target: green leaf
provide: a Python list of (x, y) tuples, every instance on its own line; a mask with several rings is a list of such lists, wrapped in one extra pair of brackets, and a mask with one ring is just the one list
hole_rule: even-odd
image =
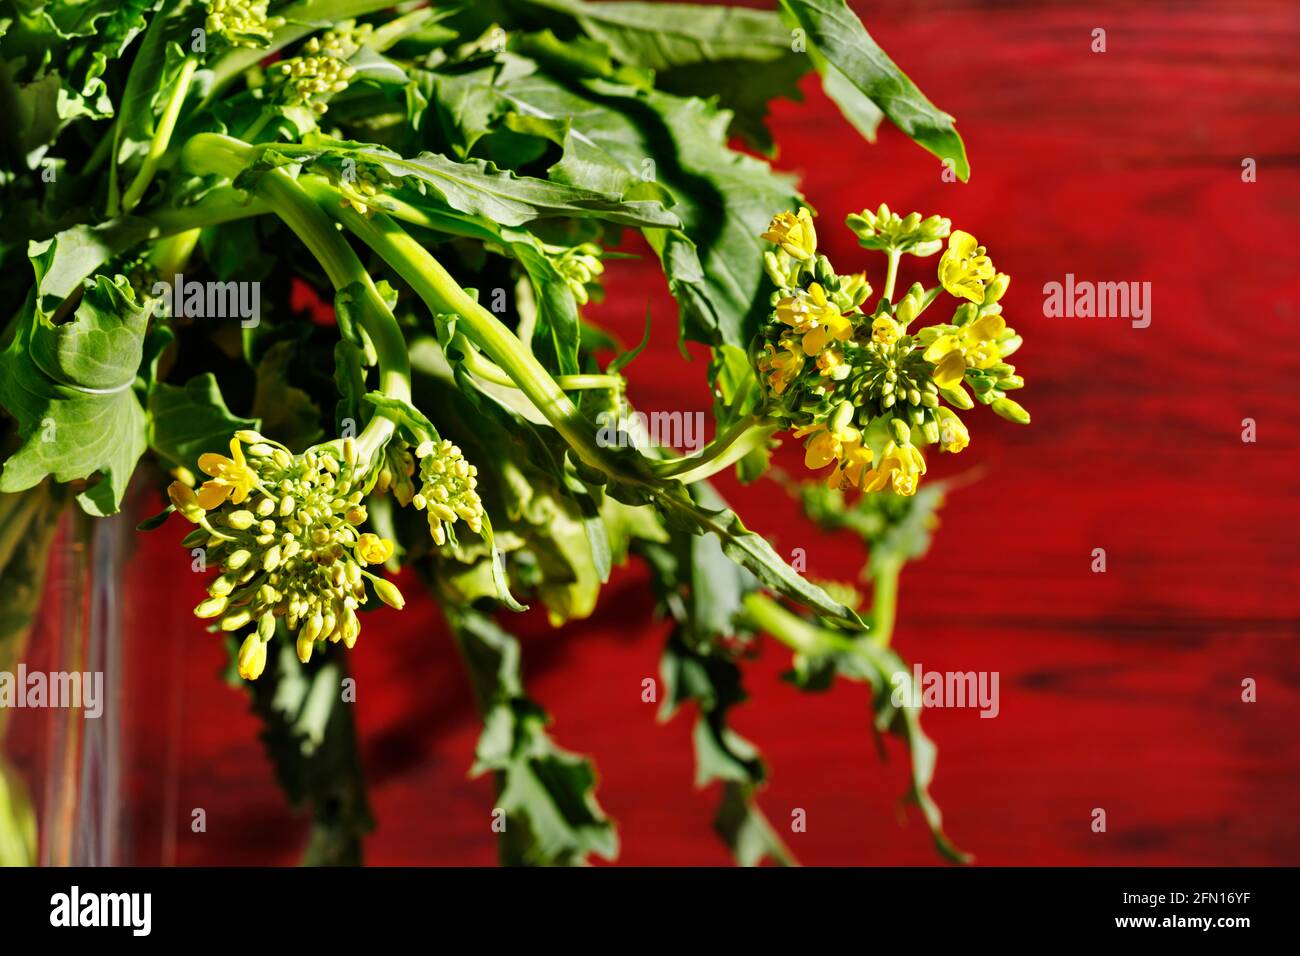
[(303, 162), (353, 160), (358, 166), (379, 170), (422, 195), (440, 197), (448, 209), (507, 226), (516, 226), (547, 217), (588, 217), (636, 227), (675, 227), (679, 219), (656, 201), (621, 201), (618, 197), (583, 188), (517, 174), (475, 158), (462, 163), (428, 152), (409, 159), (382, 147), (312, 135), (300, 146), (285, 144), (264, 151), (259, 162), (237, 180), (236, 185), (245, 189), (264, 168)]
[(617, 2), (586, 2), (582, 0), (527, 0), (527, 5), (573, 16), (587, 35), (606, 44), (617, 60), (659, 72), (702, 62), (741, 61), (763, 64), (791, 51), (791, 35), (774, 13), (732, 6), (679, 3)]
[(308, 392), (289, 383), (288, 369), (295, 356), (295, 342), (283, 340), (272, 345), (261, 358), (256, 370), (256, 384), (252, 412), (261, 422), (264, 433), (291, 448), (305, 448), (322, 437), (321, 414)]
[(161, 0), (58, 0), (46, 3), (19, 4), (18, 15), (0, 35), (0, 97), (15, 105), (14, 122), (6, 124), (5, 146), (12, 156), (31, 163), (39, 159), (69, 123), (81, 118), (100, 119), (114, 115), (115, 104), (104, 77), (111, 63), (121, 57), (145, 26)]
[(734, 512), (725, 508), (711, 508), (674, 499), (670, 501), (659, 500), (671, 518), (698, 533), (710, 533), (717, 536), (724, 553), (729, 559), (752, 573), (763, 585), (813, 610), (829, 619), (853, 628), (866, 628), (857, 613), (834, 599), (821, 588), (803, 577), (786, 563), (764, 538), (746, 529)]
[(501, 95), (532, 117), (566, 118), (570, 127), (562, 158), (549, 170), (554, 179), (625, 196), (667, 192), (682, 229), (645, 229), (646, 238), (659, 257), (671, 289), (680, 306), (687, 337), (713, 343), (726, 342), (744, 349), (768, 309), (762, 254), (767, 244), (759, 238), (775, 213), (796, 207), (800, 199), (791, 179), (773, 171), (767, 163), (728, 148), (729, 113), (707, 102), (593, 79), (576, 90), (538, 73), (510, 80), (500, 86)]
[(241, 429), (261, 430), (261, 421), (233, 415), (227, 408), (216, 379), (210, 372), (191, 378), (183, 387), (160, 382), (149, 388), (147, 403), (149, 415), (148, 447), (171, 464), (187, 468), (194, 474), (199, 474), (197, 463), (199, 456), (206, 452), (226, 453), (232, 434)]
[[(707, 606), (714, 599), (729, 608), (739, 607), (745, 593), (754, 588), (754, 581), (731, 574), (716, 578), (719, 561), (729, 564), (713, 544), (714, 555), (697, 543), (710, 540), (678, 534), (672, 546), (642, 545), (654, 574), (657, 592), (677, 623), (669, 637), (660, 666), (665, 695), (661, 703), (660, 720), (667, 720), (686, 702), (695, 700), (700, 708), (693, 734), (696, 759), (696, 785), (702, 787), (718, 779), (723, 785), (714, 827), (741, 866), (754, 866), (769, 856), (780, 865), (794, 865), (793, 857), (772, 830), (754, 797), (767, 778), (767, 769), (755, 746), (727, 726), (727, 712), (746, 699), (738, 664), (719, 640), (736, 632), (731, 613), (720, 614)], [(683, 584), (688, 582), (687, 595), (683, 601)]]
[(726, 780), (723, 785), (722, 795), (714, 822), (714, 829), (730, 849), (737, 864), (743, 867), (760, 866), (764, 859), (770, 858), (779, 866), (793, 866), (797, 864), (792, 854), (758, 806), (753, 796), (754, 788), (744, 783)]
[[(812, 67), (807, 57), (793, 49), (791, 32), (774, 12), (721, 5), (628, 2), (592, 3), (579, 0), (529, 0), (531, 5), (568, 16), (588, 35), (604, 44), (618, 61), (655, 72), (655, 87), (662, 92), (713, 99), (732, 115), (731, 132), (770, 154), (774, 146), (765, 124), (769, 102), (780, 97), (800, 99), (797, 80)], [(615, 79), (612, 63), (603, 73), (589, 73)], [(535, 56), (534, 49), (524, 45), (525, 51)]]
[(905, 682), (912, 687), (914, 676), (897, 653), (868, 639), (860, 629), (843, 631), (812, 623), (759, 594), (747, 596), (745, 604), (752, 628), (770, 633), (795, 651), (794, 683), (806, 690), (821, 691), (827, 689), (836, 675), (871, 685), (875, 729), (880, 733), (888, 732), (900, 738), (908, 748), (911, 770), (911, 785), (907, 797), (920, 808), (938, 852), (951, 862), (968, 863), (971, 857), (956, 847), (943, 831), (941, 811), (929, 793), (938, 750), (920, 728), (921, 710), (919, 687), (900, 704), (894, 702), (895, 689)]
[(557, 747), (545, 729), (550, 719), (540, 707), (523, 693), (519, 643), (484, 614), (467, 609), (449, 610), (447, 616), (466, 662), (485, 726), (477, 747), (473, 774), (494, 772), (498, 794), (496, 806), (506, 811), (505, 830), (501, 834), (500, 849), (502, 862), (508, 865), (579, 865), (593, 853), (610, 860), (618, 855), (617, 833), (593, 796), (597, 777), (590, 760)]
[(916, 143), (943, 160), (950, 161), (957, 176), (966, 182), (970, 172), (963, 142), (956, 131), (953, 117), (934, 106), (874, 41), (844, 0), (780, 0), (781, 5), (793, 22), (806, 31), (810, 50), (816, 54), (827, 94), (838, 103), (852, 122), (869, 138), (874, 132), (871, 109), (860, 99), (864, 97)]
[(280, 626), (269, 647), (266, 670), (256, 681), (242, 682), (234, 671), (239, 639), (229, 639), (230, 661), (228, 679), (248, 690), (253, 710), (263, 724), (261, 739), (290, 805), (311, 811), (313, 828), (303, 861), (305, 865), (359, 865), (362, 861), (362, 838), (374, 825), (367, 799), (358, 748), (352, 704), (344, 701), (343, 684), (346, 673), (338, 654), (314, 655), (308, 665), (299, 664), (291, 636)]
[(364, 397), (365, 401), (375, 406), (385, 416), (409, 429), (421, 440), (438, 440), (439, 432), (428, 418), (410, 401), (389, 396), (381, 392), (369, 392)]
[(652, 327), (652, 316), (649, 306), (647, 306), (646, 317), (642, 338), (636, 346), (630, 350), (617, 355), (609, 364), (606, 369), (606, 374), (617, 374), (627, 367), (642, 353), (649, 343)]
[(35, 306), (35, 291), (28, 300), (26, 317), (12, 343), (0, 357), (0, 404), (18, 420), (19, 447), (7, 460), (0, 475), (0, 493), (28, 489), (47, 476), (64, 483), (99, 474), (103, 477), (76, 498), (86, 512), (99, 516), (116, 513), (137, 462), (146, 447), (144, 413), (132, 387), (140, 365), (147, 315), (125, 278), (97, 276), (87, 287), (71, 321), (56, 326)]

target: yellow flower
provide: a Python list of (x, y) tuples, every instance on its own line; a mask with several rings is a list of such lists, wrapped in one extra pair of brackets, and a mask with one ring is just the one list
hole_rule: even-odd
[(872, 325), (872, 338), (875, 342), (885, 345), (893, 345), (902, 334), (899, 324), (888, 316), (882, 315), (875, 319)]
[(957, 297), (965, 298), (976, 304), (982, 304), (985, 299), (985, 285), (995, 277), (995, 270), (990, 258), (985, 253), (985, 248), (979, 245), (971, 234), (958, 230), (950, 235), (948, 247), (941, 258), (938, 268), (938, 277), (945, 290)]
[(238, 674), (245, 680), (255, 680), (263, 673), (267, 660), (267, 652), (266, 643), (256, 634), (251, 634), (244, 641), (238, 653)]
[(891, 440), (884, 450), (878, 465), (863, 476), (863, 489), (868, 492), (882, 491), (888, 484), (896, 494), (907, 496), (913, 495), (916, 491), (920, 476), (926, 473), (926, 463), (920, 451), (909, 443), (901, 445)]
[(945, 406), (940, 406), (936, 411), (939, 429), (939, 445), (944, 452), (958, 453), (968, 446), (970, 438), (968, 429), (957, 415), (950, 409)]
[(828, 377), (836, 381), (842, 380), (850, 374), (851, 368), (844, 360), (843, 353), (838, 349), (827, 349), (817, 356), (816, 363), (822, 376)]
[(247, 463), (238, 439), (233, 437), (230, 442), (232, 457), (228, 458), (216, 453), (205, 453), (200, 456), (198, 464), (201, 470), (213, 478), (205, 482), (197, 494), (197, 501), (203, 509), (212, 510), (228, 499), (236, 505), (245, 500), (256, 483), (256, 476)]
[(811, 470), (817, 470), (840, 458), (847, 446), (858, 443), (861, 436), (857, 429), (848, 425), (836, 431), (824, 424), (797, 427), (793, 433), (795, 437), (812, 436), (806, 445), (805, 466)]
[(760, 360), (760, 369), (768, 374), (769, 381), (773, 394), (780, 396), (799, 375), (804, 363), (804, 356), (792, 342), (786, 340), (781, 342), (782, 350), (775, 354), (769, 353)]
[(181, 481), (174, 481), (169, 486), (167, 490), (169, 498), (176, 510), (192, 523), (196, 523), (203, 517), (205, 509), (201, 506), (193, 488)]
[(852, 322), (842, 314), (829, 300), (823, 287), (814, 281), (806, 291), (798, 290), (795, 295), (783, 297), (776, 305), (775, 314), (780, 321), (792, 327), (794, 331), (804, 336), (803, 347), (806, 355), (816, 355), (832, 338), (843, 342), (852, 335)]
[(387, 561), (392, 554), (395, 546), (392, 541), (384, 539), (373, 533), (365, 533), (360, 536), (355, 549), (359, 562), (363, 567), (372, 564), (382, 564)]
[(796, 215), (788, 212), (783, 212), (774, 217), (769, 226), (767, 231), (761, 234), (762, 238), (774, 243), (796, 260), (803, 261), (810, 259), (816, 252), (816, 234), (811, 215), (808, 209), (802, 207)]
[(1002, 360), (997, 341), (1006, 327), (1005, 320), (999, 315), (986, 315), (958, 329), (956, 333), (943, 335), (936, 339), (922, 355), (925, 360), (937, 365), (932, 378), (940, 388), (952, 388), (961, 382), (967, 367), (986, 368)]
[(870, 448), (859, 440), (845, 441), (841, 449), (841, 467), (834, 470), (828, 478), (828, 486), (842, 490), (861, 487), (863, 479), (871, 464), (873, 456)]

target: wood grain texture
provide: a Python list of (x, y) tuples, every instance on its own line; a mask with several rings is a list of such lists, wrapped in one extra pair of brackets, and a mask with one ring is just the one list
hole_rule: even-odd
[[(935, 790), (953, 838), (984, 864), (1300, 864), (1300, 705), (1297, 454), (1300, 437), (1297, 234), (1300, 223), (1300, 5), (1229, 0), (1200, 4), (856, 3), (874, 36), (935, 101), (958, 117), (975, 172), (969, 186), (942, 182), (939, 163), (888, 128), (872, 147), (860, 142), (816, 88), (773, 111), (780, 168), (801, 174), (829, 253), (841, 268), (861, 258), (842, 216), (870, 205), (941, 213), (975, 234), (1014, 281), (1004, 304), (1027, 343), (1017, 357), (1035, 424), (1020, 429), (977, 409), (967, 452), (935, 462), (935, 475), (980, 468), (983, 478), (951, 497), (932, 553), (904, 576), (896, 644), (928, 669), (999, 671), (1002, 713), (989, 721), (970, 711), (931, 711), (924, 723), (941, 748)], [(292, 863), (305, 830), (283, 807), (241, 696), (216, 680), (220, 649), (187, 614), (200, 595), (167, 530), (146, 538), (129, 570), (134, 589), (131, 823), (139, 863)], [(694, 791), (688, 718), (662, 726), (639, 696), (641, 679), (656, 675), (665, 626), (654, 619), (641, 570), (617, 571), (594, 617), (557, 632), (535, 614), (521, 621), (529, 690), (554, 713), (558, 741), (597, 758), (601, 802), (620, 824), (624, 864), (726, 864), (710, 828), (716, 793)], [(371, 863), (492, 864), (490, 785), (466, 779), (478, 726), (454, 650), (425, 601), (376, 613), (352, 657), (359, 681), (358, 719), (379, 827), (367, 844)], [(736, 713), (737, 728), (764, 748), (774, 775), (760, 801), (779, 827), (803, 807), (809, 830), (787, 837), (805, 864), (936, 864), (916, 812), (898, 810), (906, 771), (897, 749), (883, 767), (872, 752), (865, 692), (855, 686), (806, 697), (778, 680), (788, 660), (771, 645), (746, 676), (753, 700)], [(683, 370), (675, 354), (674, 308), (651, 261), (612, 263), (609, 300), (593, 315), (634, 342), (648, 301), (658, 322), (650, 349), (630, 368), (633, 401), (644, 410), (707, 408), (703, 361)], [(865, 558), (855, 540), (818, 535), (770, 484), (744, 488), (721, 484), (741, 514), (783, 550), (805, 547), (814, 576), (852, 578)], [(1152, 326), (1137, 330), (1121, 319), (1044, 319), (1041, 288), (1071, 272), (1081, 279), (1152, 283)], [(208, 833), (189, 833), (190, 808), (207, 809)], [(800, 469), (798, 448), (788, 443), (778, 458), (790, 472)], [(1108, 573), (1090, 573), (1091, 550), (1106, 548)], [(1241, 703), (1241, 680), (1258, 681), (1259, 703)], [(1258, 160), (1258, 183), (1241, 182), (1242, 158)], [(1090, 832), (1092, 809), (1107, 810), (1108, 833)], [(1094, 27), (1107, 29), (1107, 53), (1089, 51)], [(1258, 443), (1240, 441), (1244, 417), (1257, 420)], [(168, 747), (176, 758), (175, 797), (168, 798)]]

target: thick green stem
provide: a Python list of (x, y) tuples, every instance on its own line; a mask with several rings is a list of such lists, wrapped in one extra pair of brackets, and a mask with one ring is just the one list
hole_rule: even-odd
[(882, 294), (885, 299), (892, 302), (896, 281), (898, 268), (901, 255), (901, 251), (897, 249), (891, 249), (888, 255), (888, 268), (885, 286)]
[[(169, 207), (142, 214), (153, 227), (149, 239), (159, 238), (240, 219), (266, 214), (271, 211), (266, 203), (230, 186), (221, 186), (209, 192), (198, 203), (178, 208)], [(138, 220), (124, 220), (128, 225)]]
[(435, 314), (455, 313), (463, 320), (467, 336), (502, 369), (586, 464), (611, 473), (611, 463), (596, 441), (596, 432), (549, 373), (522, 345), (516, 336), (490, 312), (474, 300), (428, 251), (387, 216), (377, 212), (368, 217), (340, 204), (338, 195), (327, 186), (316, 182), (306, 184), (311, 193), (408, 283)]
[(122, 197), (121, 206), (123, 212), (129, 213), (138, 203), (151, 181), (161, 158), (168, 147), (197, 66), (197, 60), (191, 57), (184, 62), (160, 119), (148, 151), (136, 176)]
[[(513, 379), (492, 362), (487, 359), (471, 344), (463, 336), (457, 335), (454, 342), (463, 355), (465, 368), (473, 375), (485, 381), (506, 387), (517, 388)], [(554, 377), (556, 383), (563, 389), (568, 391), (605, 389), (621, 392), (625, 381), (617, 374), (581, 374), (559, 375)]]
[(877, 646), (884, 648), (889, 646), (895, 621), (899, 578), (902, 566), (902, 562), (890, 561), (877, 568), (873, 577), (874, 592), (872, 610), (872, 628), (871, 639)]
[(749, 415), (735, 423), (711, 442), (697, 454), (656, 463), (655, 472), (659, 477), (674, 478), (684, 483), (690, 483), (705, 479), (729, 467), (755, 449), (762, 446), (779, 427), (758, 415)]
[(770, 635), (798, 654), (816, 656), (837, 652), (853, 652), (857, 649), (851, 640), (820, 628), (803, 618), (787, 610), (766, 594), (756, 591), (744, 596), (743, 603), (747, 615), (756, 628)]
[[(408, 401), (411, 397), (409, 355), (400, 327), (378, 293), (359, 258), (338, 231), (330, 219), (293, 178), (279, 169), (262, 173), (252, 191), (274, 211), (304, 243), (338, 291), (358, 284), (361, 290), (359, 318), (362, 326), (374, 345), (379, 367), (379, 389), (388, 397)], [(198, 134), (187, 143), (181, 157), (186, 170), (196, 174), (217, 174), (234, 180), (252, 160), (253, 148), (244, 142), (217, 134)], [(394, 422), (377, 413), (356, 440), (358, 459), (369, 463), (376, 451), (386, 443), (397, 427)]]

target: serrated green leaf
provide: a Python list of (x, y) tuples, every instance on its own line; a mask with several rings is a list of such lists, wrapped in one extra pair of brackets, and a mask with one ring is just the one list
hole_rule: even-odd
[(305, 865), (359, 865), (362, 861), (362, 837), (373, 828), (357, 744), (353, 705), (343, 700), (344, 667), (336, 654), (314, 655), (310, 663), (302, 666), (295, 655), (292, 637), (281, 627), (269, 646), (267, 668), (256, 681), (242, 682), (234, 672), (239, 641), (229, 639), (230, 680), (248, 690), (253, 711), (263, 723), (261, 740), (290, 805), (311, 812), (312, 828), (303, 861)]
[(236, 180), (236, 186), (247, 189), (264, 169), (297, 163), (316, 163), (324, 159), (337, 165), (342, 159), (380, 170), (395, 181), (425, 195), (440, 198), (449, 210), (474, 216), (506, 226), (518, 226), (547, 217), (589, 217), (629, 226), (671, 228), (678, 225), (678, 218), (655, 201), (622, 201), (615, 196), (567, 184), (520, 175), (476, 158), (461, 163), (431, 152), (408, 158), (379, 146), (312, 135), (301, 146), (286, 144), (264, 150), (258, 161)]
[[(731, 131), (769, 154), (774, 146), (765, 125), (769, 102), (777, 98), (799, 99), (797, 79), (812, 68), (807, 56), (795, 50), (791, 33), (775, 12), (738, 7), (677, 3), (609, 2), (594, 3), (581, 0), (528, 0), (532, 5), (568, 16), (590, 36), (602, 42), (619, 62), (654, 71), (655, 87), (664, 92), (712, 99), (732, 114)], [(590, 73), (615, 78), (612, 63), (603, 73)]]
[(955, 129), (953, 117), (934, 106), (873, 40), (856, 15), (843, 0), (780, 0), (781, 5), (796, 25), (806, 31), (809, 48), (819, 59), (825, 89), (860, 130), (869, 136), (874, 132), (871, 109), (859, 97), (865, 98), (919, 145), (941, 159), (951, 162), (956, 175), (963, 181), (968, 180), (970, 170), (963, 143)]
[(594, 797), (596, 777), (590, 760), (557, 747), (546, 731), (547, 714), (523, 693), (518, 642), (485, 615), (466, 609), (449, 612), (448, 617), (467, 665), (484, 722), (473, 773), (493, 772), (497, 785), (497, 806), (506, 812), (500, 843), (502, 862), (511, 865), (580, 865), (593, 853), (611, 860), (618, 854), (617, 834)]
[(26, 318), (8, 349), (0, 357), (0, 404), (18, 420), (19, 448), (5, 462), (0, 477), (0, 493), (28, 489), (49, 475), (63, 483), (100, 474), (103, 478), (77, 496), (87, 513), (103, 516), (117, 511), (136, 463), (145, 449), (145, 414), (132, 388), (141, 360), (147, 315), (124, 278), (112, 280), (100, 275), (87, 288), (72, 320), (56, 326), (35, 308), (35, 291), (29, 299)]
[(321, 413), (309, 394), (288, 381), (288, 369), (295, 356), (295, 343), (285, 340), (274, 343), (262, 357), (257, 367), (252, 415), (261, 421), (264, 433), (291, 448), (305, 448), (322, 437)]
[(171, 464), (187, 468), (195, 475), (199, 474), (197, 462), (200, 455), (212, 451), (224, 453), (234, 432), (241, 429), (260, 430), (261, 420), (245, 418), (232, 414), (227, 407), (215, 377), (209, 372), (190, 379), (184, 386), (174, 386), (164, 382), (155, 383), (149, 390), (147, 402), (149, 417), (149, 447)]

